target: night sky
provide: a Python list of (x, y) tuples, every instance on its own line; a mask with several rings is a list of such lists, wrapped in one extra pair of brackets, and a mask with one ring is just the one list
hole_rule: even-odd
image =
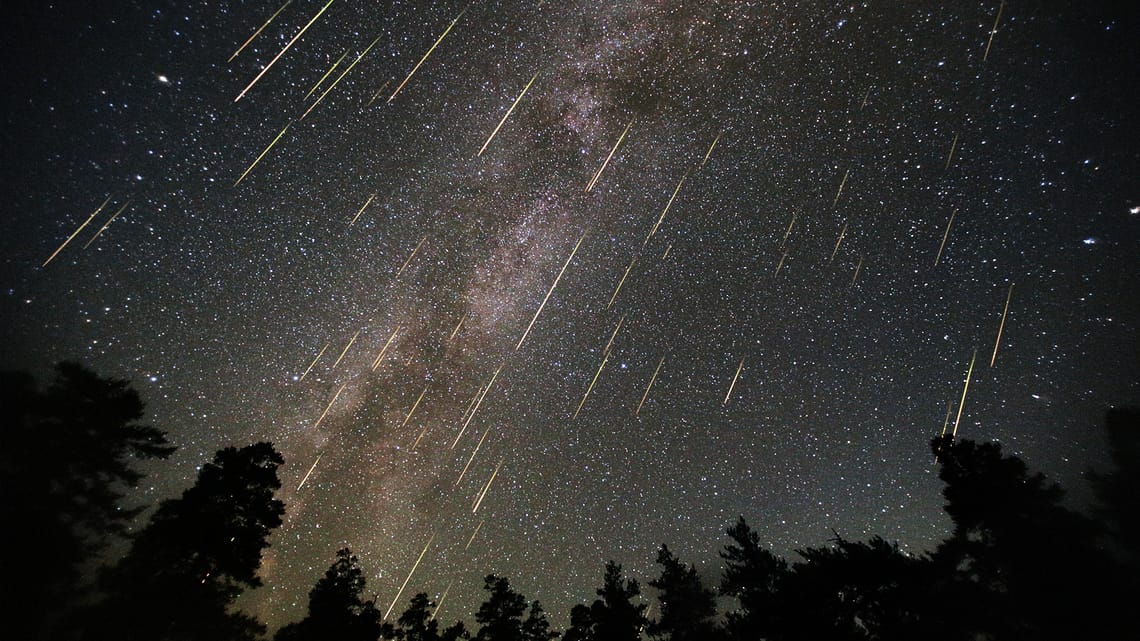
[(995, 441), (1086, 498), (1081, 474), (1105, 460), (1102, 424), (1107, 407), (1140, 403), (1140, 132), (1136, 9), (1102, 3), (1026, 2), (386, 2), (335, 0), (245, 94), (234, 100), (320, 11), (327, 0), (293, 0), (232, 60), (226, 61), (281, 5), (273, 2), (4, 3), (0, 365), (46, 376), (53, 361), (77, 359), (103, 375), (130, 379), (148, 404), (148, 419), (182, 449), (145, 480), (134, 500), (154, 503), (183, 489), (217, 448), (271, 439), (287, 458), (280, 472), (287, 515), (261, 567), (266, 586), (242, 601), (273, 628), (304, 615), (307, 592), (345, 544), (358, 553), (379, 606), (385, 611), (426, 547), (392, 617), (419, 591), (446, 598), (439, 616), (473, 622), (486, 573), (502, 573), (563, 625), (571, 604), (590, 600), (611, 557), (644, 583), (661, 542), (715, 579), (724, 529), (742, 513), (779, 555), (841, 534), (852, 540), (878, 534), (918, 553), (949, 533), (928, 443), (947, 423), (962, 437)]

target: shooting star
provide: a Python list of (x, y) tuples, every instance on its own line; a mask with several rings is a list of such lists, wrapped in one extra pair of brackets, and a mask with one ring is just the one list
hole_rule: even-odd
[(785, 246), (790, 235), (796, 222), (797, 215), (794, 212), (784, 235), (780, 245), (781, 248)]
[(497, 465), (493, 473), (474, 504), (473, 503), (472, 513), (476, 513), (497, 475), (503, 462), (502, 458)]
[(613, 343), (625, 319), (625, 315), (623, 315), (615, 327), (608, 342), (603, 350), (603, 355), (608, 356)]
[(581, 400), (571, 420), (576, 419), (588, 397), (595, 385), (601, 372), (608, 360), (609, 355), (606, 354)]
[(991, 32), (988, 39), (983, 58), (984, 63), (988, 58), (988, 54), (1001, 17), (1005, 2), (1002, 0), (999, 6)]
[(632, 118), (614, 145), (611, 149), (605, 160), (601, 166), (593, 176), (585, 189), (586, 192), (590, 192), (608, 165), (614, 154), (633, 124), (634, 120)]
[(242, 182), (245, 178), (252, 170), (274, 146), (286, 132), (292, 123), (288, 123), (265, 149), (251, 164), (241, 175), (234, 184), (235, 187)]
[(701, 163), (701, 167), (703, 168), (707, 162), (712, 152), (720, 138), (723, 132), (718, 132), (712, 143), (709, 148)]
[(390, 84), (392, 80), (388, 80), (376, 91), (365, 105), (366, 108), (371, 106), (375, 101)]
[(308, 471), (304, 476), (297, 488), (298, 492), (304, 485), (308, 479), (315, 469), (320, 459), (323, 454), (320, 454), (316, 459)]
[(1013, 283), (1011, 283), (1008, 290), (1007, 297), (997, 335), (993, 352), (991, 359), (990, 367), (993, 367), (996, 360), (996, 356), (1000, 342), (1002, 333), (1008, 312), (1013, 288)]
[(540, 305), (516, 346), (515, 351), (517, 352), (527, 337), (537, 319), (538, 318), (568, 266), (574, 257), (584, 239), (586, 234), (584, 232), (576, 244)]
[(314, 102), (302, 115), (300, 120), (302, 120), (319, 104), (360, 61), (375, 45), (379, 40), (381, 36), (377, 36), (358, 56)]
[(777, 267), (775, 271), (774, 277), (778, 277), (779, 274), (784, 264), (789, 253), (786, 249), (779, 260)]
[(373, 372), (375, 371), (381, 362), (383, 357), (394, 339), (400, 330), (400, 326), (397, 326), (390, 336), (374, 361), (371, 368)]
[(934, 261), (934, 266), (937, 266), (946, 243), (957, 210), (955, 208), (952, 213), (945, 230), (944, 235)]
[(648, 243), (649, 239), (654, 235), (664, 219), (667, 212), (673, 203), (688, 175), (688, 171), (680, 180), (660, 215), (643, 244), (643, 246)]
[(834, 208), (837, 204), (839, 200), (850, 172), (850, 169), (847, 169), (842, 179), (833, 203), (832, 207)]
[(386, 102), (391, 103), (397, 95), (440, 43), (448, 34), (465, 12), (465, 8), (449, 25), (409, 73), (406, 78), (402, 81)]
[(952, 437), (956, 437), (956, 435), (964, 405), (965, 400), (971, 378), (973, 368), (976, 360), (977, 350), (975, 349), (968, 369), (962, 394), (958, 407), (958, 411), (953, 426)]
[(402, 265), (396, 275), (396, 279), (400, 276), (414, 257), (422, 245), (426, 240), (426, 236), (424, 236), (417, 244), (411, 253)]
[(448, 594), (452, 585), (453, 581), (449, 581), (449, 582), (432, 612), (431, 616), (429, 617), (429, 621), (433, 621), (441, 609)]
[(491, 430), (491, 426), (488, 426), (481, 437), (463, 469), (452, 487), (457, 487), (464, 477), (486, 438)]
[(309, 91), (305, 94), (304, 99), (308, 99), (340, 64), (348, 54), (349, 49), (346, 49), (342, 54)]
[(425, 387), (409, 411), (401, 425), (401, 429), (407, 425), (418, 406), (424, 397), (430, 386), (425, 386)]
[(838, 238), (829, 261), (829, 265), (833, 262), (842, 241), (845, 236), (849, 224), (846, 220), (845, 223)]
[(81, 231), (99, 214), (112, 197), (108, 196), (106, 200), (59, 246), (40, 267), (46, 267)]
[(856, 269), (855, 269), (851, 283), (849, 285), (849, 289), (854, 286), (861, 269), (863, 262), (863, 257), (860, 256), (857, 263)]
[(490, 143), (497, 134), (503, 125), (512, 113), (525, 94), (529, 89), (537, 77), (538, 73), (537, 71), (517, 97), (503, 117), (478, 152), (476, 156), (481, 156)]
[(361, 330), (358, 330), (350, 340), (334, 363), (331, 369), (335, 370), (353, 344), (357, 338)]
[(324, 419), (331, 409), (333, 405), (339, 397), (347, 385), (345, 382), (338, 390), (331, 401), (329, 403), (324, 411), (313, 426), (314, 429), (318, 428), (320, 424)]
[(469, 424), (480, 407), (486, 395), (490, 390), (501, 370), (504, 366), (500, 365), (496, 370), (487, 384), (482, 390), (477, 400), (474, 404), (461, 429), (450, 449), (454, 449), (460, 439), (465, 432)]
[(85, 249), (106, 230), (115, 219), (130, 205), (131, 201), (129, 200), (117, 210), (100, 228), (85, 244), (83, 248)]
[(244, 42), (226, 62), (230, 62), (240, 54), (271, 22), (287, 7), (291, 4), (292, 0), (287, 0), (267, 21), (250, 36), (248, 40)]
[(864, 109), (868, 103), (869, 97), (875, 85), (870, 85), (866, 91), (861, 104), (860, 110)]
[(668, 255), (674, 243), (670, 243), (667, 247), (660, 260), (664, 260)]
[(610, 309), (634, 265), (636, 261), (636, 255), (631, 260), (631, 262), (616, 287), (607, 305), (607, 310)]
[(945, 163), (944, 170), (947, 170), (951, 164), (959, 135), (959, 133), (955, 133), (949, 153), (947, 159)]
[(434, 532), (433, 532), (414, 565), (391, 604), (384, 616), (382, 620), (386, 620), (391, 613), (391, 612), (421, 561), (431, 544), (434, 537)]
[(466, 311), (461, 317), (448, 339), (450, 341), (454, 339), (460, 330), (466, 318), (467, 315)]
[(465, 546), (464, 550), (465, 552), (469, 548), (485, 521), (486, 520), (481, 520), (473, 532)]
[(313, 25), (335, 0), (330, 0), (285, 46), (239, 94), (233, 102), (239, 102), (246, 94), (262, 77), (307, 30), (307, 29)]
[(642, 396), (638, 406), (635, 411), (635, 416), (639, 415), (640, 410), (644, 404), (662, 366), (666, 356), (662, 356)]
[(735, 374), (722, 405), (726, 406), (728, 402), (733, 390), (736, 383), (741, 373), (743, 367), (744, 361), (743, 357), (739, 364)]
[(364, 211), (375, 198), (377, 194), (373, 193), (362, 206), (355, 215), (350, 222), (348, 226), (350, 227), (354, 225), (354, 224)]
[(326, 343), (324, 347), (320, 351), (307, 368), (298, 380), (303, 381), (304, 379), (323, 355), (329, 346), (329, 343)]

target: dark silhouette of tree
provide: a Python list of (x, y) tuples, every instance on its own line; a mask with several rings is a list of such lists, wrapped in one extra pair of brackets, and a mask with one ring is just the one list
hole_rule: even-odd
[(730, 638), (735, 639), (779, 638), (779, 630), (785, 618), (779, 592), (788, 575), (788, 563), (760, 546), (758, 534), (749, 527), (741, 515), (737, 522), (726, 531), (733, 542), (723, 548), (720, 554), (725, 563), (724, 572), (720, 586), (720, 594), (737, 598), (740, 608), (727, 614), (725, 628)]
[(662, 566), (661, 576), (648, 584), (657, 589), (660, 615), (658, 619), (649, 623), (648, 628), (650, 636), (675, 641), (706, 641), (716, 637), (718, 631), (713, 620), (717, 613), (714, 592), (704, 586), (694, 567), (681, 563), (670, 551), (664, 543), (658, 552), (657, 563)]
[(140, 424), (144, 403), (126, 381), (102, 378), (78, 364), (64, 361), (55, 367), (55, 379), (41, 392), (30, 373), (14, 372), (0, 373), (0, 522), (0, 559), (6, 576), (0, 596), (7, 610), (22, 614), (7, 620), (6, 631), (15, 639), (45, 638), (69, 609), (90, 590), (80, 571), (115, 537), (121, 537), (142, 507), (129, 509), (121, 504), (127, 488), (136, 486), (143, 475), (134, 466), (138, 459), (167, 458), (174, 450), (161, 430)]
[(1109, 452), (1116, 469), (1109, 474), (1092, 474), (1093, 485), (1101, 504), (1099, 512), (1106, 522), (1110, 533), (1124, 561), (1134, 572), (1140, 570), (1140, 408), (1114, 408), (1107, 413), (1106, 422)]
[(326, 639), (336, 639), (340, 641), (377, 641), (384, 630), (381, 621), (381, 615), (372, 601), (361, 598), (367, 583), (363, 571), (356, 556), (347, 547), (337, 551), (337, 559), (309, 592), (308, 614), (305, 619), (282, 627), (274, 637), (275, 641), (322, 641)]
[[(525, 597), (513, 590), (506, 578), (488, 574), (485, 578), (484, 589), (488, 591), (489, 595), (477, 612), (475, 618), (481, 626), (474, 638), (478, 641), (546, 641), (559, 636), (550, 630), (539, 601), (530, 603), (529, 614)], [(527, 619), (523, 619), (524, 612), (528, 614)]]
[(162, 502), (148, 526), (138, 535), (126, 557), (106, 574), (102, 583), (108, 597), (91, 612), (86, 623), (88, 638), (125, 640), (180, 639), (252, 639), (264, 632), (264, 627), (250, 616), (229, 611), (233, 601), (245, 589), (262, 585), (256, 573), (271, 530), (281, 524), (284, 506), (272, 496), (281, 485), (276, 472), (283, 459), (270, 443), (259, 443), (239, 449), (231, 447), (219, 451), (212, 462), (202, 466), (195, 484), (179, 497)]
[(412, 597), (409, 607), (399, 618), (397, 622), (397, 627), (385, 633), (385, 639), (396, 639), (402, 641), (454, 641), (469, 638), (463, 622), (458, 622), (440, 632), (439, 622), (434, 619), (433, 612), (437, 606), (436, 602), (431, 601), (425, 593), (418, 593)]
[(563, 641), (635, 641), (640, 638), (641, 629), (648, 623), (645, 613), (647, 604), (636, 604), (631, 600), (641, 594), (637, 580), (622, 580), (622, 566), (611, 560), (606, 563), (603, 586), (595, 591), (599, 597), (589, 606), (575, 606), (571, 613), (571, 626), (563, 636)]
[(1061, 505), (1063, 490), (1040, 474), (1030, 474), (1021, 459), (1002, 455), (1000, 445), (945, 438), (932, 441), (941, 462), (940, 478), (944, 481), (945, 509), (954, 523), (953, 534), (934, 552), (934, 560), (952, 577), (945, 595), (957, 621), (969, 634), (985, 634), (994, 639), (1029, 639), (1114, 638), (1112, 616), (1106, 609), (1113, 600), (1104, 579), (1112, 575), (1112, 566), (1094, 543), (1097, 533), (1091, 521)]

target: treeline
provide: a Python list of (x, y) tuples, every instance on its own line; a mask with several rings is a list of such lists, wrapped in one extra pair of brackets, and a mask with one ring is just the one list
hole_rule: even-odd
[[(659, 575), (648, 581), (653, 599), (613, 561), (605, 565), (594, 601), (573, 607), (566, 631), (553, 631), (541, 604), (518, 593), (505, 577), (490, 575), (483, 580), (486, 596), (470, 627), (461, 621), (446, 625), (435, 618), (437, 604), (420, 592), (394, 621), (386, 621), (366, 593), (365, 571), (349, 549), (342, 549), (310, 592), (307, 616), (276, 631), (274, 641), (452, 641), (462, 639), (486, 641), (632, 641), (645, 638), (673, 641), (1140, 639), (1140, 622), (1129, 608), (1140, 588), (1140, 410), (1113, 410), (1108, 415), (1109, 445), (1117, 470), (1091, 479), (1100, 504), (1093, 518), (1064, 507), (1061, 489), (994, 444), (942, 438), (931, 442), (953, 531), (934, 551), (912, 556), (880, 537), (852, 542), (837, 534), (826, 546), (796, 550), (796, 559), (785, 559), (762, 547), (758, 533), (742, 518), (728, 528), (720, 579), (712, 586), (662, 544), (657, 556)], [(232, 607), (241, 592), (262, 584), (257, 574), (270, 532), (280, 525), (285, 507), (275, 497), (282, 456), (268, 443), (220, 450), (181, 496), (159, 503), (145, 528), (130, 536), (127, 528), (142, 510), (122, 507), (127, 490), (142, 480), (136, 461), (167, 458), (174, 450), (161, 430), (141, 424), (143, 403), (126, 382), (102, 378), (76, 364), (62, 363), (44, 390), (27, 373), (0, 374), (0, 487), (4, 620), (1, 638), (37, 640), (252, 640), (266, 637), (265, 625)], [(130, 548), (117, 564), (91, 571), (113, 542), (126, 539)]]

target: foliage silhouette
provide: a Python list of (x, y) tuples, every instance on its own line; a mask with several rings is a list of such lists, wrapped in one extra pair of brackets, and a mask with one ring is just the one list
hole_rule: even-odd
[(400, 641), (454, 641), (469, 638), (463, 622), (458, 622), (440, 632), (439, 622), (435, 620), (433, 613), (438, 604), (430, 600), (426, 594), (421, 592), (413, 596), (409, 606), (399, 618), (395, 628), (385, 632), (384, 639), (396, 639)]
[(673, 555), (664, 543), (658, 551), (657, 563), (662, 566), (661, 575), (648, 583), (658, 590), (659, 618), (649, 623), (648, 630), (651, 637), (677, 641), (706, 641), (716, 637), (718, 631), (713, 619), (717, 613), (714, 592), (704, 586), (694, 567), (684, 564)]
[[(525, 597), (515, 591), (510, 587), (508, 579), (488, 574), (484, 580), (484, 589), (490, 593), (475, 615), (475, 619), (481, 625), (474, 638), (478, 641), (547, 641), (558, 636), (556, 632), (551, 631), (539, 601), (532, 602), (528, 611)], [(528, 617), (523, 619), (524, 612)]]
[(259, 443), (238, 449), (232, 447), (219, 451), (212, 462), (201, 467), (196, 483), (178, 498), (163, 501), (122, 562), (107, 572), (102, 583), (108, 597), (89, 614), (86, 638), (133, 640), (170, 639), (252, 639), (263, 633), (264, 627), (248, 615), (230, 611), (231, 603), (245, 589), (262, 585), (256, 573), (271, 530), (280, 525), (285, 506), (272, 495), (281, 486), (276, 470), (284, 461), (270, 443)]
[(333, 638), (343, 641), (377, 641), (385, 629), (381, 622), (381, 615), (373, 601), (361, 598), (367, 582), (356, 556), (346, 547), (337, 552), (336, 559), (323, 576), (309, 592), (308, 616), (300, 621), (283, 626), (274, 637), (275, 641), (316, 641)]
[(622, 566), (611, 560), (606, 563), (603, 586), (595, 591), (599, 597), (588, 607), (581, 605), (575, 607), (571, 614), (571, 626), (563, 635), (563, 641), (635, 641), (640, 638), (641, 632), (648, 622), (645, 613), (647, 604), (634, 604), (632, 600), (641, 594), (637, 580), (622, 580)]
[(0, 372), (0, 480), (1, 564), (7, 577), (19, 577), (19, 581), (5, 580), (0, 596), (7, 608), (22, 615), (8, 618), (6, 629), (11, 638), (28, 639), (46, 638), (58, 624), (58, 619), (79, 600), (89, 596), (89, 585), (82, 578), (82, 566), (107, 547), (109, 540), (125, 535), (127, 526), (142, 508), (127, 509), (122, 503), (127, 488), (136, 486), (143, 475), (134, 465), (135, 460), (168, 457), (174, 450), (161, 430), (140, 424), (144, 408), (138, 394), (126, 381), (104, 378), (73, 362), (60, 362), (55, 368), (55, 379), (41, 392), (30, 373)]

